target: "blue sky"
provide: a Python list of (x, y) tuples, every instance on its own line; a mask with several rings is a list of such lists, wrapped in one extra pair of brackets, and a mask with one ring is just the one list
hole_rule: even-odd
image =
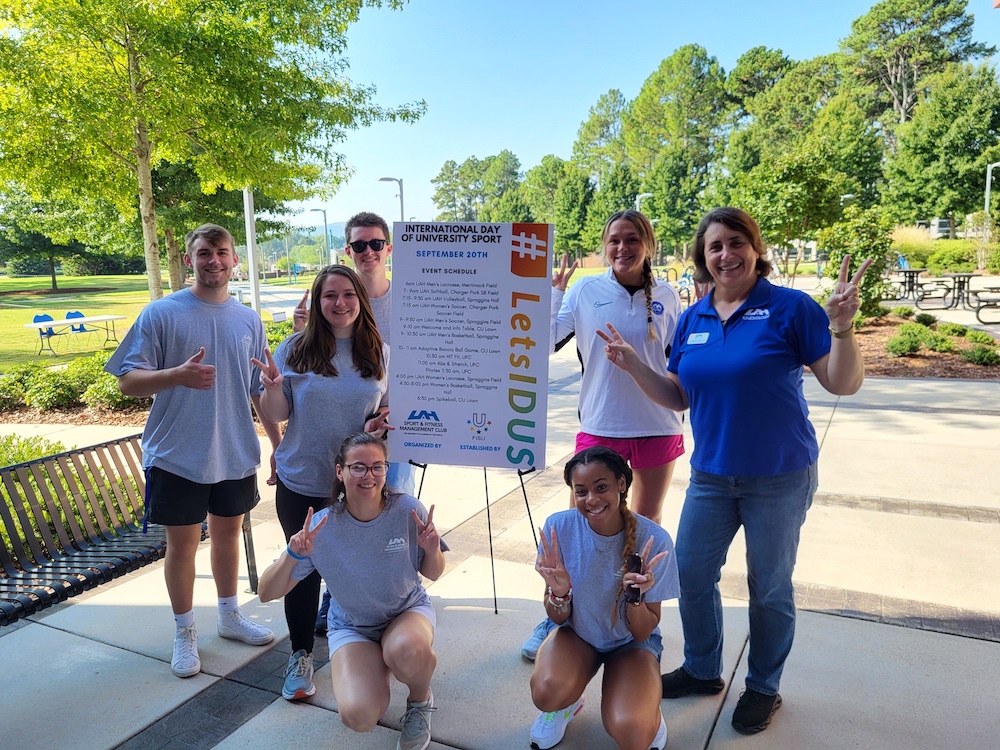
[[(301, 208), (326, 208), (330, 223), (341, 222), (359, 210), (374, 210), (391, 222), (400, 218), (396, 183), (379, 182), (380, 176), (403, 178), (405, 218), (430, 219), (437, 215), (431, 182), (447, 159), (461, 162), (471, 155), (481, 158), (508, 148), (517, 155), (525, 172), (548, 153), (569, 159), (578, 128), (600, 96), (613, 87), (634, 99), (644, 81), (679, 45), (699, 43), (729, 72), (740, 55), (757, 44), (780, 49), (796, 61), (835, 51), (850, 29), (850, 23), (873, 6), (871, 0), (703, 0), (685, 3), (674, 0), (411, 0), (402, 11), (367, 9), (348, 35), (349, 76), (354, 83), (377, 86), (377, 102), (388, 107), (425, 99), (428, 113), (415, 124), (385, 123), (351, 133), (337, 146), (355, 172), (331, 200), (306, 202)], [(987, 0), (971, 0), (968, 10), (976, 16), (974, 39), (1000, 45), (1000, 12)], [(321, 218), (319, 213), (304, 213), (292, 220), (297, 225), (315, 225)]]

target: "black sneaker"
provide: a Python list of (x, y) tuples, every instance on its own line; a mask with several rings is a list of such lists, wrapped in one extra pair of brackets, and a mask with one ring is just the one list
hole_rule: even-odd
[(681, 667), (672, 672), (661, 676), (662, 688), (662, 698), (667, 699), (672, 699), (694, 694), (701, 694), (706, 695), (717, 694), (725, 688), (725, 682), (719, 677), (712, 679), (699, 679), (692, 676)]
[(767, 728), (773, 715), (782, 706), (782, 700), (780, 694), (766, 695), (751, 689), (747, 688), (740, 698), (737, 706), (733, 713), (732, 726), (739, 733), (748, 735), (757, 733)]

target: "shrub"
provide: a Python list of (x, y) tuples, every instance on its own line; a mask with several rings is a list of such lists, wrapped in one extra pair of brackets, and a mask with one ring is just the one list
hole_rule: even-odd
[(928, 336), (924, 339), (924, 343), (930, 351), (939, 352), (950, 352), (954, 350), (954, 345), (951, 339), (944, 335), (934, 332), (930, 332)]
[(48, 370), (43, 364), (36, 362), (12, 366), (0, 379), (0, 409), (13, 409), (24, 405), (26, 393), (32, 382), (42, 373)]
[(81, 394), (66, 375), (64, 370), (48, 370), (36, 377), (26, 390), (25, 398), (26, 404), (42, 411), (71, 407), (78, 404)]
[(64, 452), (66, 449), (63, 444), (57, 441), (49, 441), (41, 437), (28, 437), (22, 438), (12, 435), (0, 436), (0, 466), (7, 466), (29, 461), (47, 456)]
[(150, 399), (139, 399), (124, 395), (119, 388), (118, 378), (104, 371), (96, 380), (89, 385), (83, 393), (81, 398), (84, 403), (91, 407), (111, 409), (123, 409), (143, 403), (148, 403)]
[(965, 336), (968, 331), (968, 327), (960, 324), (948, 322), (943, 322), (937, 325), (937, 331), (942, 334), (948, 336)]
[(986, 263), (986, 270), (991, 273), (1000, 273), (1000, 248), (989, 252)]
[(966, 360), (974, 364), (984, 366), (994, 366), (1000, 364), (1000, 353), (995, 349), (989, 346), (978, 344), (971, 349), (963, 351), (960, 353)]
[(925, 326), (930, 326), (934, 324), (937, 320), (936, 316), (929, 313), (920, 313), (915, 316), (915, 321), (919, 324)]
[(929, 327), (921, 323), (904, 323), (897, 328), (897, 335), (900, 336), (914, 338), (920, 341), (926, 340), (928, 336), (933, 333)]
[(912, 307), (906, 306), (896, 306), (892, 311), (892, 313), (899, 317), (906, 319), (912, 317), (915, 311)]
[(279, 344), (293, 332), (293, 321), (290, 319), (282, 322), (265, 322), (265, 328), (269, 350), (273, 353)]
[(913, 226), (897, 226), (892, 232), (892, 248), (900, 254), (905, 255), (911, 267), (925, 267), (928, 258), (935, 248), (934, 242), (926, 230)]
[(965, 333), (965, 337), (970, 343), (985, 345), (991, 347), (996, 347), (998, 343), (997, 340), (988, 333), (984, 331), (974, 330), (969, 330)]
[(63, 374), (66, 380), (76, 392), (80, 395), (104, 373), (104, 366), (113, 354), (109, 351), (102, 351), (86, 357), (81, 357), (69, 363), (63, 370)]
[(958, 273), (975, 271), (977, 266), (975, 248), (972, 242), (965, 240), (938, 240), (935, 245), (935, 249), (927, 261), (927, 267), (930, 274), (936, 276), (946, 272)]
[(825, 273), (832, 279), (837, 278), (842, 258), (846, 254), (851, 254), (849, 274), (854, 274), (866, 258), (874, 259), (875, 268), (869, 271), (859, 289), (860, 311), (866, 317), (873, 316), (885, 296), (887, 284), (882, 275), (885, 259), (889, 254), (892, 241), (890, 236), (892, 225), (884, 210), (878, 206), (863, 210), (854, 205), (848, 205), (844, 212), (843, 220), (818, 232), (816, 238), (818, 246), (827, 250), (830, 259)]
[(898, 335), (888, 340), (885, 346), (886, 351), (890, 357), (897, 357), (906, 356), (918, 352), (921, 346), (921, 339), (912, 336)]
[(869, 318), (864, 317), (860, 313), (856, 313), (856, 314), (852, 320), (852, 325), (855, 331), (861, 330), (869, 321)]

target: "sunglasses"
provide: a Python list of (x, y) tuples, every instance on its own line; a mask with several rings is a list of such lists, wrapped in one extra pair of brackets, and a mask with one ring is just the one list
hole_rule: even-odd
[(388, 469), (387, 464), (381, 463), (377, 463), (369, 467), (361, 463), (347, 464), (347, 468), (352, 476), (356, 478), (364, 478), (370, 470), (374, 477), (385, 477)]
[(374, 252), (378, 252), (382, 251), (387, 243), (387, 241), (383, 239), (371, 239), (373, 240), (366, 241), (360, 240), (348, 243), (350, 248), (356, 253), (363, 253), (369, 246)]

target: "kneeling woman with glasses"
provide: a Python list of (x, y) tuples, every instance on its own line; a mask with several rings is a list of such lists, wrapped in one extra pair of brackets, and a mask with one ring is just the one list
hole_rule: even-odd
[(398, 747), (402, 750), (425, 749), (430, 741), (430, 715), (434, 705), (429, 685), (438, 660), (432, 646), (436, 614), (421, 581), (421, 575), (435, 581), (446, 567), (441, 541), (433, 522), (433, 504), (428, 512), (416, 497), (386, 492), (387, 455), (384, 442), (367, 432), (346, 438), (337, 457), (332, 506), (315, 514), (309, 509), (302, 529), (290, 538), (287, 550), (261, 576), (258, 593), (262, 601), (277, 599), (292, 590), (297, 582), (318, 570), (331, 594), (328, 636), (333, 690), (343, 725), (358, 732), (370, 732), (390, 705), (389, 673), (409, 688), (409, 695)]

